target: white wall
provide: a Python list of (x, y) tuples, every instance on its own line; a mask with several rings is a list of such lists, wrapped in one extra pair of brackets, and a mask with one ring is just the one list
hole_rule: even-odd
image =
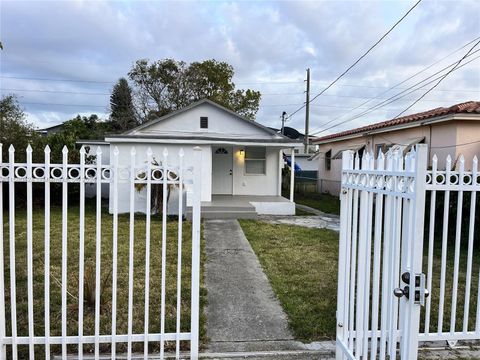
[[(104, 144), (100, 145), (84, 145), (89, 148), (86, 156), (96, 156), (97, 148), (100, 147), (102, 154), (102, 164), (110, 164), (110, 152), (108, 144)], [(85, 186), (85, 198), (92, 198), (96, 196), (96, 184), (92, 183), (87, 183)], [(109, 184), (105, 183), (101, 185), (101, 198), (109, 198)], [(93, 162), (96, 163), (95, 159)]]
[[(154, 134), (167, 133), (180, 136), (187, 136), (194, 133), (196, 137), (199, 135), (212, 136), (227, 136), (233, 140), (237, 135), (240, 140), (246, 136), (258, 138), (272, 138), (272, 135), (252, 123), (244, 121), (235, 116), (208, 103), (204, 103), (193, 108), (152, 125), (134, 132), (133, 134), (153, 135)], [(208, 129), (200, 129), (200, 117), (204, 116), (208, 117)]]
[[(168, 166), (178, 166), (179, 162), (179, 151), (183, 146), (184, 152), (184, 168), (193, 166), (193, 146), (186, 146), (167, 144), (169, 145), (159, 144), (135, 144), (136, 153), (135, 160), (136, 164), (145, 164), (147, 158), (146, 154), (148, 147), (152, 147), (153, 157), (159, 162), (163, 160), (163, 152), (166, 147), (168, 150)], [(202, 152), (202, 194), (201, 201), (211, 201), (211, 167), (212, 163), (210, 146), (201, 146)], [(118, 210), (120, 213), (129, 212), (130, 206), (129, 196), (130, 194), (130, 188), (128, 183), (120, 183), (118, 190)], [(114, 146), (117, 146), (119, 150), (119, 166), (130, 166), (131, 149), (134, 144), (130, 143), (112, 143), (110, 149), (112, 159)], [(135, 192), (135, 211), (141, 212), (145, 212), (146, 206), (146, 189), (139, 192)], [(111, 188), (110, 195), (110, 212), (113, 212), (113, 195)], [(192, 189), (187, 185), (187, 204), (190, 205), (191, 199), (188, 193)]]
[(241, 146), (233, 146), (233, 195), (267, 195), (265, 196), (279, 195), (279, 186), (278, 184), (279, 178), (278, 174), (279, 170), (279, 148), (273, 147), (266, 147), (266, 175), (249, 175), (245, 174), (244, 161), (244, 156), (240, 155), (240, 150), (246, 148)]

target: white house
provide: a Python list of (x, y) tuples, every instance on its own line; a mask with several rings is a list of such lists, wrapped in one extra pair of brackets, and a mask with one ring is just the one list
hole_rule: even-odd
[[(254, 217), (258, 214), (295, 214), (295, 206), (292, 193), (289, 200), (281, 196), (281, 173), (284, 166), (283, 151), (301, 146), (301, 142), (286, 137), (256, 122), (247, 119), (209, 100), (201, 100), (187, 107), (146, 123), (122, 134), (106, 136), (105, 143), (110, 145), (110, 159), (115, 146), (119, 149), (119, 166), (129, 165), (131, 148), (136, 147), (136, 164), (146, 163), (146, 150), (151, 147), (154, 159), (162, 161), (164, 148), (168, 150), (168, 165), (174, 166), (178, 164), (178, 154), (181, 147), (184, 151), (184, 165), (188, 167), (193, 165), (193, 148), (198, 145), (202, 150), (202, 212), (205, 217)], [(119, 184), (119, 212), (129, 212), (128, 184)], [(135, 196), (135, 211), (145, 211), (146, 202), (144, 193), (140, 192)], [(169, 202), (174, 207), (174, 193)], [(187, 190), (187, 207), (191, 200)]]

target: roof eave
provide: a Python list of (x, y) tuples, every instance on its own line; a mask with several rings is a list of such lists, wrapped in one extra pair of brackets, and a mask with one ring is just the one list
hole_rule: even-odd
[(380, 133), (399, 130), (442, 122), (457, 120), (480, 120), (480, 114), (466, 113), (461, 113), (457, 114), (449, 114), (428, 119), (422, 120), (418, 120), (407, 123), (370, 130), (366, 130), (358, 133), (341, 136), (329, 139), (313, 141), (312, 144), (319, 145), (340, 141), (367, 136), (375, 134)]
[(256, 144), (274, 146), (299, 147), (303, 145), (302, 142), (295, 141), (291, 139), (254, 139), (222, 138), (189, 137), (155, 137), (139, 135), (114, 135), (116, 136), (106, 137), (105, 140), (108, 143), (116, 142), (117, 143), (157, 143), (180, 144), (230, 144), (249, 145)]

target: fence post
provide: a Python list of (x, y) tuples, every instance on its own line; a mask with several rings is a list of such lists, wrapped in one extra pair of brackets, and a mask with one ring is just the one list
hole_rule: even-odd
[(61, 316), (61, 335), (62, 357), (67, 358), (67, 335), (68, 337), (67, 328), (67, 283), (68, 279), (67, 275), (68, 269), (67, 270), (68, 252), (68, 223), (67, 225), (68, 213), (68, 149), (65, 144), (62, 150), (62, 230), (61, 234), (62, 242), (61, 271), (61, 309), (62, 307)]
[[(426, 176), (428, 163), (427, 150), (427, 145), (421, 144), (416, 147), (415, 158), (413, 200), (412, 198), (414, 213), (412, 217), (413, 221), (412, 225), (412, 229), (409, 241), (409, 257), (410, 261), (407, 265), (408, 268), (401, 271), (410, 271), (410, 279), (415, 279), (415, 275), (422, 272), (423, 249), (424, 231), (425, 201), (426, 193)], [(403, 336), (402, 341), (404, 348), (405, 359), (401, 360), (416, 360), (418, 355), (418, 340), (420, 316), (420, 304), (415, 304), (414, 300), (415, 296), (410, 296), (410, 300), (406, 300), (406, 312), (407, 318), (406, 325), (402, 332)]]
[(85, 252), (85, 162), (86, 150), (83, 145), (80, 150), (80, 170), (79, 212), (80, 212), (79, 219), (79, 267), (78, 302), (78, 334), (79, 338), (78, 345), (78, 359), (83, 360), (83, 342), (84, 324), (83, 326), (84, 318), (84, 272), (85, 264), (84, 266)]
[(296, 149), (292, 148), (291, 155), (291, 162), (290, 167), (291, 171), (290, 178), (290, 201), (293, 202), (294, 200), (294, 196), (295, 176), (295, 150)]
[[(0, 183), (0, 359), (6, 359), (6, 347), (4, 343), (4, 339), (6, 331), (5, 326), (6, 321), (5, 316), (5, 298), (4, 275), (4, 252), (3, 213), (3, 179)], [(3, 177), (3, 170), (1, 166), (3, 163), (3, 146), (0, 142), (0, 177)]]
[(201, 213), (201, 177), (202, 149), (196, 145), (193, 150), (193, 160), (193, 193), (192, 216), (192, 248), (191, 291), (191, 333), (190, 356), (192, 360), (198, 359), (199, 343), (199, 307), (200, 285), (200, 251)]
[(33, 341), (34, 335), (34, 320), (33, 297), (33, 207), (32, 170), (32, 153), (33, 151), (31, 145), (29, 144), (26, 150), (26, 155), (27, 165), (26, 169), (27, 205), (27, 275), (27, 284), (28, 292), (27, 296), (28, 302), (28, 325), (29, 347), (29, 359), (34, 360), (34, 345)]
[[(349, 275), (347, 269), (349, 265), (347, 261), (348, 250), (347, 247), (347, 243), (351, 234), (348, 233), (347, 222), (348, 217), (351, 215), (351, 190), (345, 188), (341, 190), (340, 198), (341, 202), (340, 213), (340, 221), (339, 252), (337, 301), (336, 324), (336, 359), (340, 360), (344, 359), (342, 346), (341, 348), (339, 341), (343, 342), (345, 340), (346, 328), (348, 324), (348, 314), (347, 316), (348, 306), (345, 290), (348, 286), (347, 279)], [(342, 154), (342, 171), (352, 169), (353, 153), (352, 151), (344, 151)], [(347, 180), (342, 173), (342, 184)]]
[(9, 225), (10, 265), (10, 295), (11, 323), (12, 345), (12, 360), (18, 360), (17, 333), (17, 314), (16, 291), (16, 266), (15, 253), (16, 255), (15, 246), (15, 180), (15, 150), (13, 145), (10, 145), (8, 152), (9, 152), (9, 219), (8, 217)]

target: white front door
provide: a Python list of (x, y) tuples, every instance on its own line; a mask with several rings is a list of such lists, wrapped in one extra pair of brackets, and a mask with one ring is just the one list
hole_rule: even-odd
[(227, 194), (231, 195), (233, 186), (233, 164), (232, 147), (224, 146), (219, 146), (217, 147), (212, 147), (212, 194)]

